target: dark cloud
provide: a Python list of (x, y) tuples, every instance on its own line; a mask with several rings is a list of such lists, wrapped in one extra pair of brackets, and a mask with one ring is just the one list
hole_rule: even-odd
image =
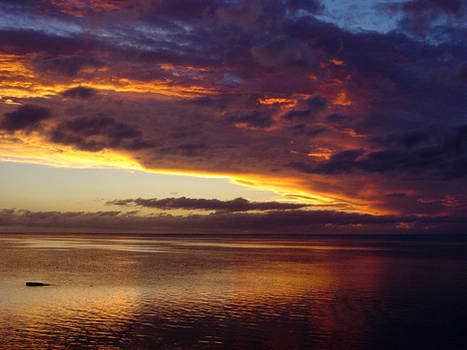
[(317, 63), (318, 60), (310, 49), (309, 46), (302, 42), (293, 40), (293, 39), (285, 37), (279, 37), (273, 39), (266, 43), (252, 47), (251, 51), (253, 56), (258, 63), (266, 67), (299, 68), (304, 68), (309, 66), (313, 63)]
[(232, 212), (241, 211), (250, 211), (254, 210), (261, 211), (275, 210), (294, 209), (299, 209), (309, 206), (306, 204), (273, 202), (252, 202), (242, 198), (238, 198), (228, 201), (223, 201), (216, 199), (197, 199), (182, 197), (178, 198), (150, 199), (144, 199), (140, 198), (136, 199), (116, 200), (107, 202), (108, 205), (115, 205), (124, 206), (133, 205), (142, 207), (162, 209), (165, 210), (181, 209), (188, 210), (205, 210), (228, 211)]
[(429, 137), (430, 136), (423, 132), (416, 131), (414, 132), (410, 132), (405, 134), (401, 136), (399, 140), (398, 140), (401, 145), (405, 147), (410, 148), (420, 145), (421, 143), (429, 138)]
[(65, 145), (73, 146), (79, 149), (90, 151), (99, 151), (105, 148), (121, 148), (131, 150), (136, 150), (153, 147), (156, 143), (149, 141), (142, 140), (142, 132), (133, 126), (119, 122), (112, 118), (108, 117), (97, 117), (93, 118), (87, 117), (79, 117), (74, 119), (60, 123), (55, 129), (51, 131), (49, 137), (52, 142)]
[(82, 117), (65, 122), (59, 126), (59, 130), (67, 131), (77, 135), (85, 137), (97, 135), (103, 135), (112, 138), (119, 139), (140, 137), (142, 132), (127, 124), (121, 123), (110, 117), (98, 117), (96, 118)]
[(319, 95), (315, 95), (308, 98), (304, 101), (312, 110), (317, 112), (320, 111), (324, 110), (327, 104), (327, 101)]
[(103, 67), (104, 64), (97, 59), (92, 57), (79, 56), (75, 56), (63, 57), (42, 57), (32, 62), (38, 72), (42, 74), (54, 74), (63, 75), (69, 77), (73, 77), (77, 76), (80, 72), (86, 69), (90, 68), (94, 70)]
[[(205, 151), (209, 150), (211, 147), (203, 143), (183, 143), (178, 145), (170, 147), (160, 147), (158, 150), (159, 153), (169, 155), (181, 155), (185, 157), (196, 157), (201, 155)], [(182, 135), (175, 135), (176, 138), (181, 137), (185, 137)]]
[(339, 153), (332, 155), (329, 161), (319, 165), (318, 172), (321, 173), (330, 174), (350, 171), (353, 167), (355, 163), (357, 158), (361, 156), (365, 152), (362, 150), (350, 150), (346, 151), (343, 151)]
[(300, 135), (301, 134), (306, 135), (310, 137), (314, 137), (328, 130), (324, 127), (318, 126), (320, 127), (312, 127), (310, 128), (305, 125), (307, 124), (298, 124), (291, 127), (292, 133)]
[(383, 150), (369, 153), (364, 157), (357, 159), (363, 154), (363, 150), (356, 150), (344, 151), (332, 156), (329, 161), (325, 161), (316, 166), (308, 166), (305, 164), (293, 165), (295, 169), (311, 173), (324, 174), (333, 174), (346, 173), (357, 169), (371, 172), (375, 172), (414, 171), (426, 171), (435, 168), (440, 161), (442, 156), (442, 151), (438, 148), (419, 149), (416, 152), (410, 153), (392, 149)]
[(299, 171), (309, 173), (315, 173), (332, 174), (343, 173), (351, 171), (355, 166), (357, 158), (361, 156), (364, 152), (363, 150), (350, 150), (346, 151), (343, 151), (332, 156), (329, 161), (323, 162), (316, 166), (298, 162), (289, 164), (291, 167)]
[(424, 145), (424, 141), (428, 140), (429, 136), (423, 132), (410, 132), (393, 136), (382, 136), (372, 140), (388, 147), (378, 151), (368, 152), (361, 150), (353, 150), (345, 151), (335, 154), (329, 160), (318, 163), (290, 162), (291, 167), (302, 172), (320, 174), (339, 174), (346, 173), (356, 170), (368, 172), (375, 172), (380, 174), (398, 172), (417, 176), (419, 180), (425, 178), (444, 180), (464, 177), (467, 173), (465, 162), (467, 155), (467, 126), (459, 126), (447, 132), (447, 136), (432, 144)]
[[(456, 33), (461, 33), (462, 31), (460, 23), (465, 22), (467, 11), (467, 4), (462, 0), (412, 0), (400, 3), (390, 3), (385, 6), (391, 11), (402, 12), (403, 16), (400, 22), (400, 28), (404, 31), (421, 39), (428, 37), (432, 39), (445, 41), (446, 38), (456, 36)], [(449, 24), (453, 22), (459, 24), (458, 28)]]
[(343, 115), (338, 113), (334, 113), (327, 116), (326, 119), (328, 122), (335, 123), (339, 123), (347, 119), (347, 117)]
[(406, 194), (404, 193), (390, 193), (392, 194), (387, 194), (386, 197), (395, 198), (402, 198), (406, 196)]
[(436, 217), (420, 216), (410, 216), (400, 217), (388, 215), (377, 216), (365, 214), (345, 213), (334, 211), (306, 211), (302, 210), (282, 211), (273, 211), (262, 213), (239, 213), (225, 212), (208, 215), (198, 215), (176, 216), (164, 214), (143, 216), (118, 211), (96, 212), (34, 212), (26, 210), (0, 210), (0, 227), (5, 231), (16, 231), (29, 232), (65, 230), (75, 232), (142, 232), (165, 233), (252, 233), (287, 234), (364, 233), (419, 233), (422, 227), (426, 233), (448, 234), (453, 233), (464, 233), (467, 223), (466, 218), (453, 216), (440, 216)]
[(462, 0), (414, 0), (403, 3), (403, 9), (408, 12), (419, 15), (424, 14), (428, 12), (443, 11), (454, 14), (458, 15), (462, 15), (462, 12), (465, 7)]
[(311, 119), (313, 116), (313, 111), (311, 110), (291, 110), (284, 115), (284, 118), (287, 120), (304, 120)]
[[(82, 67), (82, 63), (73, 54), (86, 51), (92, 52), (95, 45), (94, 40), (77, 37), (65, 37), (50, 35), (40, 31), (21, 29), (0, 29), (0, 52), (19, 54), (39, 53), (44, 55), (32, 62), (35, 66), (53, 70), (52, 62), (58, 62), (60, 66), (58, 69), (67, 72), (73, 71), (73, 68)], [(81, 61), (95, 62), (95, 58), (88, 58), (82, 57)], [(70, 57), (60, 58), (51, 55), (71, 55)]]
[(97, 96), (97, 91), (94, 89), (86, 87), (80, 86), (73, 88), (67, 90), (62, 93), (63, 96), (67, 98), (88, 99)]
[(176, 2), (168, 1), (158, 1), (148, 2), (143, 15), (143, 19), (153, 21), (158, 18), (168, 18), (176, 20), (188, 20), (202, 16), (207, 16), (212, 14), (216, 7), (216, 1), (190, 0), (181, 0)]
[(284, 117), (287, 120), (309, 120), (313, 118), (316, 114), (324, 110), (327, 105), (327, 101), (317, 94), (316, 96), (312, 96), (308, 98), (303, 101), (307, 108), (300, 110), (294, 109), (286, 113)]
[(257, 111), (250, 113), (246, 114), (234, 115), (228, 117), (228, 120), (234, 123), (238, 123), (247, 125), (249, 127), (266, 128), (271, 127), (275, 123), (270, 112), (264, 111)]
[(325, 7), (319, 2), (321, 1), (313, 0), (287, 0), (287, 4), (290, 8), (295, 10), (298, 9), (306, 10), (314, 13), (322, 11)]
[(452, 133), (446, 137), (442, 142), (442, 146), (445, 151), (449, 153), (456, 154), (463, 154), (467, 153), (467, 125), (463, 125), (454, 129)]
[(421, 130), (417, 130), (399, 134), (395, 134), (379, 136), (375, 137), (372, 141), (377, 142), (376, 143), (385, 147), (400, 146), (406, 148), (411, 148), (419, 146), (429, 139), (432, 136)]
[(459, 64), (459, 66), (457, 68), (456, 74), (458, 78), (461, 82), (466, 83), (467, 81), (467, 62), (466, 62)]
[(48, 109), (43, 107), (32, 105), (25, 105), (20, 107), (15, 111), (6, 113), (0, 121), (0, 128), (7, 131), (12, 132), (20, 130), (28, 130), (37, 127), (40, 122), (47, 119), (51, 117), (51, 111)]

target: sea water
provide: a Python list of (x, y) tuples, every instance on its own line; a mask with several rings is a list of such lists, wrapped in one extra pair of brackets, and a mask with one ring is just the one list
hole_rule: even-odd
[[(54, 234), (0, 234), (0, 349), (339, 349), (467, 349), (466, 328), (467, 322), (467, 237), (423, 236), (262, 236), (112, 235)], [(43, 287), (26, 287), (26, 281), (51, 283)]]

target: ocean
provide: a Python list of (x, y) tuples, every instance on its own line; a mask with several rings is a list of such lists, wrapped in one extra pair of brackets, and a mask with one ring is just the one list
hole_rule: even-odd
[[(174, 235), (29, 234), (0, 234), (0, 349), (324, 349), (457, 349), (467, 349), (467, 236), (282, 236)], [(28, 281), (51, 284), (43, 287), (26, 287)]]

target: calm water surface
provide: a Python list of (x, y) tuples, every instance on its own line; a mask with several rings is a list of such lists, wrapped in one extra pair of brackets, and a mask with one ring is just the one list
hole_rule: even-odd
[[(157, 236), (16, 235), (2, 234), (0, 238), (0, 349), (82, 349), (417, 349), (467, 349), (466, 309), (467, 273), (467, 239), (459, 237), (316, 237), (279, 239), (273, 237)], [(53, 284), (46, 287), (25, 287), (25, 281), (39, 281)]]

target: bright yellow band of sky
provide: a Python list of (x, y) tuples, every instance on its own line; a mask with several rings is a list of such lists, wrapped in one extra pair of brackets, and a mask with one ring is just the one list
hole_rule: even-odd
[(115, 168), (161, 174), (189, 176), (208, 178), (219, 178), (226, 179), (235, 184), (258, 190), (265, 190), (274, 192), (281, 196), (284, 200), (305, 203), (320, 209), (331, 209), (340, 204), (345, 204), (347, 208), (343, 211), (362, 212), (377, 214), (382, 213), (371, 209), (371, 203), (363, 201), (357, 201), (333, 194), (309, 191), (306, 187), (301, 184), (299, 178), (279, 176), (275, 177), (262, 174), (253, 174), (208, 172), (186, 169), (174, 169), (146, 168), (126, 154), (106, 149), (96, 152), (89, 152), (77, 150), (69, 146), (57, 145), (45, 142), (41, 137), (29, 135), (28, 137), (12, 140), (7, 137), (0, 138), (0, 161), (36, 164), (54, 167), (71, 168)]

